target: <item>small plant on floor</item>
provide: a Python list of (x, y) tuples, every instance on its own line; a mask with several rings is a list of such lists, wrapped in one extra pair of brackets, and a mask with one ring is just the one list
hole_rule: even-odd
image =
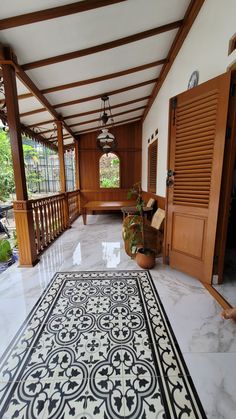
[[(144, 226), (143, 208), (145, 204), (142, 195), (141, 183), (135, 183), (128, 193), (128, 199), (135, 197), (136, 201), (136, 209), (135, 214), (129, 216), (124, 220), (123, 227), (123, 237), (125, 241), (125, 245), (126, 251), (131, 257), (136, 257), (136, 260), (140, 267), (149, 269), (153, 267), (155, 263), (155, 253), (151, 248), (145, 247)], [(128, 245), (129, 249), (126, 249)]]
[(4, 263), (9, 261), (9, 260), (12, 256), (12, 250), (10, 244), (10, 242), (6, 239), (0, 239), (0, 263)]

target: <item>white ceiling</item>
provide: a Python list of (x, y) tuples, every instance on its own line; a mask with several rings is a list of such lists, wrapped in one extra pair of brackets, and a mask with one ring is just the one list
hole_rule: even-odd
[[(4, 45), (11, 46), (15, 53), (20, 65), (102, 44), (182, 19), (191, 0), (126, 0), (126, 1), (87, 11), (57, 18), (7, 29), (0, 31), (0, 42)], [(81, 81), (125, 70), (166, 58), (178, 30), (175, 29), (164, 33), (90, 55), (29, 70), (27, 74), (41, 91), (42, 90), (64, 84)], [(52, 106), (73, 100), (107, 93), (158, 77), (162, 68), (162, 64), (142, 71), (137, 71), (130, 74), (51, 93), (45, 95)], [(43, 0), (36, 2), (29, 0), (1, 0), (1, 19), (77, 2), (77, 0)], [(110, 102), (112, 106), (121, 103), (141, 98), (151, 94), (154, 84), (147, 85), (110, 96)], [(97, 99), (55, 109), (63, 117), (69, 115), (85, 112), (100, 108), (101, 100)], [(130, 110), (130, 113), (115, 117), (115, 123), (127, 119), (136, 117), (140, 119), (145, 109), (131, 111), (136, 108), (147, 105), (147, 100), (112, 109), (113, 114)], [(34, 124), (53, 119), (51, 114), (47, 111), (21, 117), (21, 122), (27, 125)], [(34, 110), (41, 109), (43, 105), (35, 98), (32, 97), (19, 101), (20, 114)], [(86, 121), (100, 117), (98, 113), (69, 119), (65, 121), (69, 125)], [(95, 122), (76, 126), (71, 128), (74, 133), (97, 127), (99, 123)], [(18, 80), (17, 84), (18, 96), (29, 92), (25, 86)], [(48, 129), (53, 129), (53, 123), (42, 127)], [(71, 137), (65, 143), (74, 142)]]

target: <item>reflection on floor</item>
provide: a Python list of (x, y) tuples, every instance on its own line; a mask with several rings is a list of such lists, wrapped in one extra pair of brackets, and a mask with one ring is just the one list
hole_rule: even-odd
[[(219, 315), (220, 308), (204, 288), (197, 280), (162, 265), (160, 261), (152, 272), (154, 282), (170, 321), (204, 408), (209, 419), (236, 419), (236, 395), (235, 388), (236, 366), (236, 330), (235, 323), (221, 319)], [(47, 285), (55, 273), (59, 271), (66, 272), (84, 270), (92, 271), (117, 269), (122, 270), (138, 269), (137, 264), (124, 253), (121, 235), (121, 218), (116, 215), (88, 216), (88, 225), (84, 227), (80, 219), (75, 222), (70, 230), (65, 233), (44, 253), (39, 264), (32, 269), (18, 268), (14, 265), (0, 276), (0, 350), (2, 354)]]
[(236, 249), (227, 249), (225, 260), (224, 277), (223, 284), (218, 285), (214, 285), (214, 288), (234, 307), (236, 307)]

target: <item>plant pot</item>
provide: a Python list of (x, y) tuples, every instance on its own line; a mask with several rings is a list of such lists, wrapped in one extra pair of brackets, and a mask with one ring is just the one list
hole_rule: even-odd
[(144, 269), (152, 269), (155, 265), (155, 261), (156, 257), (155, 252), (150, 249), (147, 249), (142, 247), (137, 250), (136, 257), (136, 261), (139, 266)]

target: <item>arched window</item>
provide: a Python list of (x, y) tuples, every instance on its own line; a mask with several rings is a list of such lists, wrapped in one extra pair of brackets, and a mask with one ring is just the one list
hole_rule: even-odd
[(120, 161), (119, 157), (115, 154), (114, 153), (111, 153), (107, 154), (103, 154), (100, 159), (99, 162), (99, 176), (100, 188), (119, 188), (120, 186)]

